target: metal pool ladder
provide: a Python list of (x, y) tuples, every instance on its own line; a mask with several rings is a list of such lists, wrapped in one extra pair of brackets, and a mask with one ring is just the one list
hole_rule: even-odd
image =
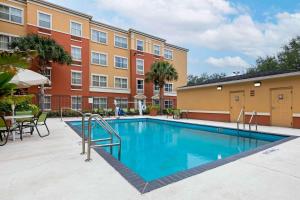
[[(249, 130), (251, 130), (251, 125), (255, 125), (255, 130), (257, 131), (258, 130), (258, 126), (257, 113), (256, 111), (253, 111), (251, 117), (249, 121)], [(255, 124), (251, 124), (253, 123), (253, 119), (255, 119)]]
[(237, 130), (240, 130), (240, 126), (239, 126), (241, 122), (240, 121), (242, 116), (243, 118), (243, 129), (245, 129), (245, 113), (244, 108), (242, 108), (238, 117), (237, 122)]
[[(120, 135), (104, 120), (101, 116), (97, 114), (92, 114), (94, 115), (90, 115), (88, 119), (88, 129), (87, 148), (87, 157), (86, 161), (90, 161), (91, 159), (91, 148), (110, 147), (110, 152), (112, 155), (112, 147), (116, 146), (120, 147), (118, 149), (118, 158), (120, 161), (121, 157), (121, 145), (122, 141)], [(92, 140), (91, 136), (92, 128), (92, 121), (93, 121), (101, 126), (110, 136), (111, 137), (105, 138), (94, 140)], [(82, 143), (83, 147), (83, 152), (85, 148), (85, 146), (84, 148), (85, 142), (85, 140), (83, 135), (83, 140), (84, 142)], [(105, 142), (108, 141), (108, 143), (102, 144), (96, 144), (96, 142)], [(114, 135), (118, 140), (117, 142), (113, 142)], [(84, 135), (84, 122), (83, 125), (83, 130), (82, 134)]]

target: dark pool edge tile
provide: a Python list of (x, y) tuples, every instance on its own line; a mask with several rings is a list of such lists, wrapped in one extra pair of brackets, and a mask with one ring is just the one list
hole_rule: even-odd
[[(142, 194), (144, 194), (171, 184), (196, 175), (200, 174), (204, 172), (221, 166), (235, 161), (248, 156), (265, 150), (286, 142), (299, 138), (298, 136), (287, 136), (280, 140), (266, 144), (251, 150), (244, 152), (222, 159), (218, 160), (199, 166), (189, 169), (182, 171), (148, 182), (146, 182), (143, 178), (127, 167), (103, 149), (95, 148), (94, 150), (119, 173), (122, 177)], [(66, 122), (81, 138), (81, 130), (78, 129), (72, 126), (72, 121)]]

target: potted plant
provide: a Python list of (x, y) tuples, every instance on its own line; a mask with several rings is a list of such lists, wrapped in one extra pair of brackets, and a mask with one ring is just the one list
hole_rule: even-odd
[(159, 106), (155, 105), (151, 105), (150, 107), (149, 105), (149, 112), (150, 116), (157, 116), (159, 110)]

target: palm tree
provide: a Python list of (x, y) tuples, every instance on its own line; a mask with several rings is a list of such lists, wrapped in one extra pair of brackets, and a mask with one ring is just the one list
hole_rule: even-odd
[[(49, 65), (50, 67), (52, 62), (62, 64), (67, 64), (67, 65), (71, 64), (72, 60), (70, 55), (65, 51), (63, 47), (56, 43), (56, 41), (50, 38), (46, 37), (42, 37), (34, 34), (30, 34), (30, 35), (23, 37), (21, 37), (17, 39), (11, 43), (11, 47), (20, 49), (21, 51), (30, 50), (36, 50), (37, 52), (37, 56), (38, 66), (41, 74), (45, 75), (46, 70)], [(43, 111), (44, 103), (44, 89), (42, 86), (39, 94), (40, 98), (40, 107)]]
[(176, 70), (173, 66), (173, 65), (166, 61), (159, 61), (152, 64), (151, 69), (150, 71), (146, 73), (146, 82), (152, 82), (154, 85), (159, 86), (160, 92), (159, 91), (160, 101), (160, 113), (162, 113), (162, 103), (164, 92), (164, 85), (167, 83), (165, 82), (176, 81), (178, 80), (178, 74)]

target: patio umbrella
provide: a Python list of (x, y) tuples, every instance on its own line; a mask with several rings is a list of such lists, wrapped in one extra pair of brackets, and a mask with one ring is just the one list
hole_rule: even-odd
[(51, 84), (51, 81), (46, 77), (38, 73), (31, 70), (25, 69), (19, 69), (16, 75), (14, 76), (10, 82), (11, 83), (15, 84), (19, 88), (28, 88), (32, 86), (42, 85), (41, 86), (40, 106), (43, 111), (44, 101), (44, 85), (47, 84)]

